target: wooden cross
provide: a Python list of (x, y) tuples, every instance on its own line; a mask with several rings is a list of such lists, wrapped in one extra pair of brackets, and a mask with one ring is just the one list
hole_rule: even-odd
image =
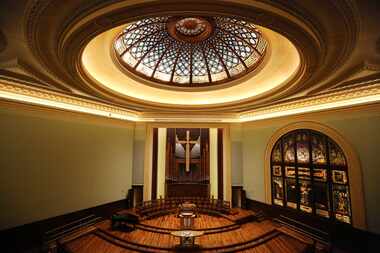
[(190, 138), (190, 132), (188, 129), (186, 132), (186, 140), (184, 141), (177, 140), (178, 143), (182, 144), (186, 144), (185, 149), (185, 151), (186, 167), (185, 171), (188, 172), (190, 171), (190, 152), (191, 152), (190, 148), (190, 144), (196, 144), (199, 142), (197, 141), (191, 141)]

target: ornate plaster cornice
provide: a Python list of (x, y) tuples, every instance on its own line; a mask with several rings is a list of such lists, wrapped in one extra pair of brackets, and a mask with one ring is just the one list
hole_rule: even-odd
[[(287, 37), (296, 44), (302, 54), (302, 61), (308, 70), (303, 72), (302, 82), (298, 80), (300, 85), (307, 85), (307, 81), (312, 75), (314, 66), (318, 66), (321, 58), (325, 54), (320, 52), (321, 48), (320, 36), (313, 34), (316, 26), (310, 27), (312, 23), (302, 24), (307, 20), (301, 20), (299, 14), (290, 20), (286, 18), (293, 15), (286, 14), (287, 7), (283, 6), (278, 12), (269, 10), (275, 8), (272, 1), (261, 1), (262, 8), (244, 2), (218, 1), (199, 1), (195, 6), (194, 1), (181, 1), (180, 5), (174, 1), (152, 1), (135, 4), (121, 1), (110, 1), (102, 4), (86, 1), (78, 1), (82, 12), (71, 13), (64, 19), (64, 9), (60, 18), (64, 21), (54, 30), (50, 27), (46, 27), (47, 31), (42, 32), (45, 25), (44, 19), (54, 8), (55, 14), (57, 7), (53, 7), (54, 0), (31, 0), (25, 13), (26, 36), (29, 46), (39, 60), (49, 71), (74, 88), (94, 96), (125, 106), (132, 105), (136, 107), (139, 103), (125, 99), (120, 99), (104, 94), (86, 83), (81, 76), (79, 57), (84, 45), (97, 34), (116, 26), (130, 21), (138, 17), (149, 15), (160, 15), (174, 12), (201, 13), (244, 16), (254, 22), (279, 32)], [(149, 109), (154, 107), (160, 110), (173, 110), (162, 105), (142, 103), (140, 107)], [(277, 92), (273, 95), (285, 97), (295, 90), (286, 89), (281, 92)], [(204, 110), (220, 110), (211, 107)], [(48, 38), (54, 33), (55, 37)], [(224, 106), (223, 110), (229, 109)]]
[(380, 102), (380, 82), (373, 84), (344, 90), (302, 99), (296, 101), (284, 103), (272, 106), (240, 113), (214, 113), (188, 114), (156, 112), (148, 112), (142, 113), (103, 103), (54, 91), (19, 84), (5, 80), (0, 80), (0, 99), (11, 100), (40, 106), (96, 115), (105, 117), (131, 121), (158, 122), (197, 122), (220, 123), (235, 123), (261, 120), (305, 113), (320, 111), (332, 110), (346, 107)]
[(241, 113), (239, 117), (242, 122), (251, 121), (279, 117), (310, 112), (327, 110), (362, 104), (375, 103), (380, 101), (380, 82), (366, 86), (362, 86), (333, 92), (326, 94), (300, 99), (295, 101), (282, 103), (275, 105), (262, 108)]
[[(340, 81), (346, 77), (348, 71), (335, 75), (333, 73), (339, 73), (340, 68), (345, 64), (352, 54), (358, 42), (362, 24), (360, 13), (356, 1), (352, 0), (339, 0), (330, 2), (335, 8), (336, 12), (334, 15), (340, 16), (340, 25), (338, 29), (331, 29), (336, 40), (324, 41), (332, 47), (336, 47), (340, 49), (328, 57), (331, 61), (324, 66), (331, 71), (327, 72), (327, 70), (323, 71), (325, 75), (325, 81), (323, 77), (306, 92), (309, 94), (317, 94), (336, 85)], [(334, 78), (329, 78), (331, 74)], [(329, 72), (329, 76), (325, 74)]]
[(40, 17), (41, 15), (44, 11), (49, 5), (52, 1), (48, 0), (29, 0), (27, 3), (24, 14), (24, 26), (25, 36), (27, 40), (27, 44), (31, 47), (33, 53), (38, 51), (34, 50), (36, 45), (35, 40), (36, 33), (35, 32), (39, 23)]
[[(83, 94), (133, 110), (156, 112), (196, 112), (200, 110), (218, 114), (225, 112), (235, 113), (276, 103), (288, 98), (298, 96), (319, 87), (323, 90), (332, 87), (335, 83), (324, 83), (325, 78), (335, 76), (341, 66), (347, 61), (356, 45), (358, 33), (360, 29), (360, 20), (355, 0), (325, 0), (318, 3), (322, 6), (327, 6), (332, 15), (325, 11), (328, 8), (313, 9), (314, 4), (309, 4), (303, 1), (292, 3), (264, 0), (258, 1), (202, 0), (192, 1), (184, 0), (179, 4), (176, 0), (160, 1), (123, 1), (119, 0), (103, 1), (81, 0), (68, 2), (53, 0), (29, 0), (24, 15), (24, 29), (27, 43), (37, 60), (44, 66), (46, 71), (56, 80), (63, 84), (60, 88), (68, 93)], [(80, 63), (80, 55), (85, 45), (95, 36), (109, 29), (141, 17), (156, 15), (174, 14), (172, 13), (232, 15), (241, 16), (248, 19), (252, 22), (280, 33), (289, 39), (298, 49), (301, 55), (302, 71), (289, 85), (259, 98), (221, 106), (215, 105), (198, 108), (183, 107), (179, 106), (175, 108), (161, 104), (157, 104), (125, 98), (100, 89), (85, 76)], [(324, 22), (328, 16), (328, 25)], [(333, 36), (338, 31), (340, 36)]]
[(45, 89), (18, 84), (2, 80), (0, 83), (0, 99), (13, 100), (20, 102), (42, 106), (61, 109), (65, 110), (91, 114), (112, 118), (135, 121), (139, 121), (139, 114), (135, 112), (118, 107), (73, 96), (53, 91), (49, 91)]

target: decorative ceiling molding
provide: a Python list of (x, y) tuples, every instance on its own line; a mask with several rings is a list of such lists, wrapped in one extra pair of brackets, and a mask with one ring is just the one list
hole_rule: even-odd
[(94, 101), (63, 94), (59, 92), (51, 91), (44, 89), (17, 84), (2, 80), (0, 83), (0, 98), (24, 103), (37, 105), (45, 107), (56, 108), (71, 111), (90, 114), (112, 118), (133, 121), (139, 121), (139, 114), (125, 109)]
[[(48, 53), (51, 45), (50, 41), (46, 41), (50, 45), (45, 47), (40, 43), (41, 35), (45, 33), (44, 37), (47, 37), (47, 34), (53, 36), (53, 32), (51, 33), (47, 32), (48, 30), (47, 26), (51, 26), (51, 22), (42, 21), (41, 19), (46, 18), (44, 15), (46, 10), (50, 7), (56, 10), (56, 4), (58, 3), (53, 0), (28, 0), (24, 13), (24, 29), (23, 29), (26, 40), (26, 43), (32, 53), (36, 58), (45, 68), (44, 68), (46, 72), (57, 79), (48, 78), (52, 84), (54, 84), (57, 88), (62, 90), (66, 92), (72, 92), (76, 91), (65, 81), (68, 81), (55, 74), (51, 67), (54, 63), (55, 58), (50, 56), (50, 61), (43, 61), (41, 57), (41, 52)], [(41, 25), (41, 22), (45, 23), (46, 26)]]
[(45, 87), (59, 91), (55, 86), (51, 85), (51, 81), (47, 80), (43, 77), (39, 71), (37, 71), (31, 66), (18, 58), (15, 58), (8, 61), (0, 63), (0, 78), (3, 79), (13, 80), (15, 82), (22, 84), (30, 85), (42, 88)]
[(358, 87), (316, 96), (306, 98), (290, 102), (269, 106), (264, 108), (241, 113), (239, 117), (242, 122), (260, 120), (304, 113), (318, 111), (328, 110), (350, 106), (380, 102), (380, 80), (375, 84), (370, 85), (367, 87)]
[[(44, 16), (48, 16), (53, 7), (49, 8), (49, 5), (42, 5), (45, 9), (46, 15), (38, 15), (38, 12), (33, 12), (33, 23), (36, 19), (41, 18), (39, 25), (31, 25), (27, 28), (34, 34), (28, 41), (31, 48), (35, 51), (38, 58), (58, 76), (73, 87), (91, 95), (125, 106), (140, 106), (142, 110), (154, 107), (158, 110), (173, 110), (173, 107), (167, 107), (157, 104), (138, 103), (124, 98), (120, 99), (113, 97), (109, 94), (102, 94), (85, 83), (81, 77), (79, 60), (78, 58), (85, 44), (96, 35), (119, 24), (124, 24), (142, 16), (161, 15), (175, 12), (179, 13), (198, 14), (207, 13), (207, 15), (217, 14), (222, 15), (234, 15), (247, 17), (251, 21), (259, 25), (263, 25), (283, 34), (296, 44), (298, 49), (302, 54), (302, 63), (306, 70), (302, 72), (303, 76), (297, 79), (301, 86), (306, 86), (315, 69), (322, 61), (325, 54), (321, 51), (319, 37), (312, 33), (314, 29), (295, 17), (289, 20), (289, 15), (283, 10), (275, 12), (271, 1), (265, 1), (265, 5), (259, 7), (245, 3), (233, 3), (229, 1), (200, 1), (196, 4), (192, 1), (181, 1), (180, 5), (173, 1), (162, 2), (154, 1), (143, 3), (144, 9), (141, 5), (127, 2), (120, 3), (111, 1), (107, 6), (87, 6), (81, 15), (82, 19), (75, 17), (71, 14), (59, 31), (52, 31), (52, 34), (62, 35), (55, 39), (57, 51), (43, 50), (52, 47), (45, 43), (50, 40), (45, 36), (51, 32), (42, 32)], [(295, 87), (276, 94), (277, 98), (286, 97), (291, 93), (295, 93)], [(113, 4), (123, 6), (107, 12), (106, 8)], [(95, 12), (99, 12), (104, 9), (102, 15), (91, 15)], [(201, 108), (207, 110), (217, 110), (217, 106), (212, 108)], [(239, 105), (230, 105), (231, 108), (237, 106), (243, 108)], [(257, 104), (260, 100), (250, 101)], [(229, 107), (225, 107), (220, 110), (228, 110)], [(248, 105), (245, 100), (244, 106)], [(56, 6), (53, 11), (56, 13)], [(87, 18), (83, 22), (83, 17)], [(271, 99), (268, 95), (266, 99)], [(177, 108), (181, 110), (186, 108)]]
[[(339, 13), (339, 15), (344, 23), (344, 29), (334, 30), (335, 36), (345, 36), (343, 44), (343, 38), (337, 42), (341, 42), (335, 45), (343, 49), (341, 55), (336, 58), (335, 67), (334, 69), (340, 66), (344, 61), (350, 57), (356, 46), (358, 41), (361, 28), (361, 20), (360, 15), (357, 4), (355, 0), (335, 0), (330, 3), (335, 5), (336, 9)], [(335, 34), (339, 32), (339, 35)]]
[(330, 5), (335, 7), (335, 11), (333, 15), (340, 18), (339, 22), (339, 26), (335, 26), (334, 21), (329, 20), (330, 16), (325, 18), (331, 24), (329, 37), (326, 32), (322, 38), (327, 40), (323, 42), (330, 47), (330, 51), (335, 53), (330, 53), (326, 51), (326, 60), (329, 61), (324, 64), (324, 70), (321, 72), (325, 74), (307, 90), (305, 94), (310, 95), (317, 94), (336, 85), (336, 84), (346, 77), (347, 71), (344, 71), (344, 73), (338, 74), (340, 69), (347, 63), (354, 51), (358, 43), (362, 23), (361, 19), (361, 15), (356, 1), (352, 0), (338, 0), (334, 1), (330, 1)]
[[(296, 81), (302, 86), (306, 85), (309, 78), (313, 72), (309, 66), (317, 65), (318, 58), (317, 53), (319, 49), (311, 45), (317, 46), (318, 42), (312, 41), (311, 38), (314, 37), (305, 32), (301, 35), (295, 37), (294, 32), (299, 33), (298, 27), (294, 27), (291, 29), (286, 25), (293, 26), (297, 25), (292, 24), (275, 14), (267, 12), (267, 15), (262, 15), (267, 11), (255, 9), (253, 8), (249, 11), (250, 15), (248, 18), (256, 23), (265, 23), (267, 25), (275, 27), (277, 31), (281, 31), (282, 34), (286, 33), (294, 35), (291, 38), (299, 37), (298, 51), (303, 54), (301, 59), (302, 63), (302, 78), (299, 76), (292, 81)], [(281, 92), (277, 91), (267, 95), (267, 96), (260, 99), (255, 99), (251, 101), (240, 101), (239, 104), (234, 104), (219, 106), (221, 105), (208, 105), (206, 108), (202, 106), (202, 110), (215, 111), (222, 110), (224, 111), (234, 107), (240, 107), (240, 110), (252, 103), (258, 104), (263, 101), (287, 96), (290, 92), (294, 92), (295, 87), (281, 90)], [(238, 12), (238, 15), (243, 15), (242, 8), (237, 9), (235, 5), (233, 8), (222, 6), (221, 7), (226, 15), (227, 11), (236, 10), (235, 16)], [(155, 104), (156, 108), (160, 110), (171, 110), (184, 109), (179, 107), (173, 108), (172, 106), (168, 107), (164, 105)], [(214, 4), (212, 8), (206, 4), (202, 2), (204, 7), (210, 8), (209, 15), (216, 11)], [(192, 15), (196, 15), (198, 13), (190, 10), (195, 8), (193, 7), (186, 6), (188, 10)], [(122, 103), (124, 99), (128, 104), (130, 101), (120, 97), (120, 100), (113, 102)], [(112, 95), (113, 95), (115, 100), (115, 95), (108, 92), (107, 96), (112, 99)], [(313, 56), (307, 56), (306, 52), (313, 54)], [(268, 17), (272, 17), (269, 23), (264, 22), (268, 22)], [(76, 40), (80, 35), (72, 37)], [(199, 108), (193, 108), (193, 110), (199, 110)], [(127, 13), (132, 16), (131, 11)], [(77, 65), (76, 70), (81, 66)], [(154, 10), (159, 11), (159, 7)], [(99, 93), (99, 89), (94, 92)], [(69, 49), (74, 51), (76, 50), (71, 48)], [(76, 76), (74, 72), (71, 75)], [(117, 19), (114, 15), (113, 18)], [(279, 24), (282, 28), (278, 27)], [(70, 39), (66, 39), (67, 42)], [(90, 89), (93, 87), (87, 87)], [(69, 66), (68, 63), (65, 65)], [(75, 62), (76, 60), (71, 60)], [(124, 17), (126, 14), (123, 14)]]
[(294, 85), (294, 77), (299, 76), (301, 63), (298, 51), (292, 43), (284, 37), (273, 31), (260, 27), (260, 29), (267, 40), (271, 42), (270, 50), (262, 66), (258, 71), (254, 71), (234, 82), (222, 87), (203, 87), (201, 91), (198, 87), (189, 87), (185, 90), (179, 89), (160, 89), (154, 85), (149, 85), (141, 80), (133, 78), (132, 73), (128, 75), (114, 63), (112, 55), (109, 49), (105, 46), (113, 43), (114, 39), (125, 26), (122, 25), (97, 36), (88, 44), (82, 54), (81, 61), (83, 70), (86, 72), (83, 76), (93, 78), (91, 83), (89, 79), (88, 85), (97, 88), (109, 90), (110, 95), (119, 96), (122, 98), (150, 103), (156, 103), (162, 106), (164, 105), (171, 110), (184, 106), (193, 107), (193, 109), (202, 107), (202, 111), (209, 110), (212, 108), (219, 107), (224, 111), (226, 110), (226, 105), (236, 104), (266, 96), (278, 96), (285, 89)]
[(95, 115), (111, 118), (130, 121), (153, 122), (198, 122), (221, 123), (236, 123), (262, 120), (306, 113), (331, 110), (353, 106), (375, 103), (380, 103), (380, 81), (376, 84), (370, 85), (367, 87), (360, 87), (307, 98), (291, 102), (284, 103), (260, 109), (253, 110), (241, 113), (199, 113), (187, 114), (156, 112), (148, 112), (140, 113), (135, 111), (127, 110), (121, 107), (113, 106), (107, 104), (73, 96), (43, 89), (17, 84), (4, 80), (0, 82), (0, 99), (10, 100), (23, 103), (64, 110)]
[(356, 79), (346, 82), (343, 83), (338, 86), (337, 86), (332, 89), (330, 89), (327, 91), (319, 94), (328, 94), (332, 92), (342, 91), (347, 90), (349, 90), (361, 87), (367, 87), (367, 88), (371, 86), (376, 85), (380, 82), (380, 73), (377, 72), (377, 73), (361, 78)]
[(334, 85), (327, 89), (323, 90), (314, 95), (328, 93), (344, 89), (351, 88), (356, 88), (360, 86), (367, 86), (378, 82), (380, 77), (380, 67), (377, 71), (376, 65), (371, 65), (366, 61), (365, 61), (347, 70), (343, 78)]
[[(322, 0), (317, 2), (299, 1), (292, 2), (263, 0), (259, 1), (227, 0), (184, 0), (180, 2), (174, 0), (162, 1), (154, 0), (148, 1), (138, 0), (132, 1), (112, 0), (108, 1), (94, 0), (61, 1), (55, 0), (28, 0), (24, 15), (24, 29), (26, 41), (36, 60), (42, 65), (52, 78), (49, 85), (62, 89), (64, 94), (80, 94), (88, 98), (110, 104), (133, 111), (157, 113), (186, 113), (197, 115), (200, 111), (218, 115), (225, 113), (241, 113), (258, 110), (291, 100), (300, 101), (308, 96), (339, 91), (344, 87), (355, 88), (359, 82), (363, 83), (362, 79), (355, 78), (346, 83), (348, 61), (357, 44), (362, 18), (357, 5), (363, 4), (353, 0)], [(93, 81), (89, 78), (82, 78), (86, 75), (81, 68), (80, 56), (87, 43), (98, 34), (115, 27), (144, 17), (158, 15), (172, 15), (178, 13), (188, 15), (233, 15), (246, 18), (251, 22), (282, 34), (296, 46), (301, 56), (301, 72), (290, 82), (294, 84), (258, 98), (224, 105), (190, 107), (182, 106), (175, 107), (135, 100), (121, 97), (90, 85)], [(371, 60), (366, 63), (367, 67), (377, 72), (377, 63)]]

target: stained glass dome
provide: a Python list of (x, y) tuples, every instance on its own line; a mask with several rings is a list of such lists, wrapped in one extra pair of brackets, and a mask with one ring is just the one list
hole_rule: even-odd
[(215, 85), (227, 82), (241, 77), (257, 67), (265, 54), (267, 43), (255, 25), (242, 19), (221, 16), (207, 17), (166, 17), (153, 17), (140, 20), (128, 25), (116, 39), (114, 44), (115, 52), (120, 63), (128, 70), (148, 80), (174, 86), (186, 87)]

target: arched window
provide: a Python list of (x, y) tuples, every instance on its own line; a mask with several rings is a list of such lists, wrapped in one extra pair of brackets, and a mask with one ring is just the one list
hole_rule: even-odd
[(314, 130), (304, 129), (300, 129), (289, 132), (278, 139), (271, 152), (271, 174), (272, 196), (272, 204), (294, 209), (315, 215), (352, 224), (350, 196), (347, 166), (347, 160), (342, 150), (332, 139), (325, 135)]

